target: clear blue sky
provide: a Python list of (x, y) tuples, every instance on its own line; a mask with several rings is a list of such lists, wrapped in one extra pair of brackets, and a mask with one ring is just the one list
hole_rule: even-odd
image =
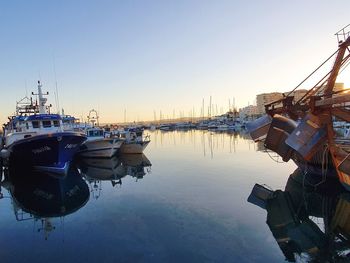
[[(290, 90), (338, 47), (333, 33), (350, 22), (349, 16), (350, 2), (346, 0), (322, 1), (318, 0), (300, 1), (253, 1), (145, 1), (85, 1), (0, 1), (0, 88), (1, 94), (0, 119), (2, 123), (14, 110), (16, 101), (25, 95), (27, 82), (27, 92), (34, 90), (36, 81), (40, 77), (45, 89), (53, 93), (55, 84), (54, 69), (55, 64), (61, 105), (65, 111), (78, 117), (87, 115), (89, 109), (94, 108), (100, 111), (101, 120), (107, 122), (123, 121), (126, 107), (128, 120), (153, 119), (153, 110), (162, 110), (164, 116), (172, 116), (174, 108), (177, 116), (180, 110), (186, 114), (194, 107), (198, 116), (203, 97), (208, 104), (210, 94), (219, 108), (228, 106), (228, 99), (234, 97), (238, 108), (253, 102), (257, 93)], [(349, 73), (345, 72), (341, 79), (349, 87)], [(54, 95), (48, 101), (54, 104)]]

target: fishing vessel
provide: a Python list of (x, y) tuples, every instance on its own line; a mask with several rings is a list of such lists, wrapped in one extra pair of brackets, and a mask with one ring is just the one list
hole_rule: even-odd
[(160, 130), (165, 131), (173, 131), (175, 128), (176, 127), (172, 124), (161, 124), (159, 127)]
[(38, 80), (38, 93), (33, 95), (37, 95), (38, 99), (34, 103), (32, 98), (26, 98), (26, 103), (22, 100), (17, 103), (16, 111), (16, 115), (9, 118), (9, 122), (4, 125), (4, 147), (1, 151), (2, 157), (21, 164), (22, 165), (29, 165), (38, 170), (44, 171), (61, 176), (66, 175), (70, 162), (82, 143), (86, 140), (86, 136), (82, 133), (63, 130), (62, 117), (58, 114), (50, 114), (50, 107), (45, 105), (47, 100), (44, 96), (41, 83)]
[(139, 128), (125, 128), (124, 130), (118, 131), (114, 138), (119, 138), (121, 142), (123, 142), (120, 149), (120, 153), (137, 154), (141, 154), (148, 145), (150, 142), (150, 136), (148, 135), (144, 137), (143, 134), (143, 129)]
[[(350, 192), (350, 139), (343, 136), (335, 132), (334, 123), (340, 120), (346, 123), (350, 123), (350, 98), (349, 89), (336, 90), (335, 85), (338, 74), (341, 72), (349, 65), (350, 57), (349, 47), (350, 43), (350, 24), (335, 34), (339, 43), (337, 51), (333, 54), (288, 94), (281, 99), (265, 105), (265, 110), (267, 114), (254, 122), (250, 123), (247, 127), (253, 139), (257, 141), (263, 139), (266, 148), (275, 152), (281, 156), (284, 161), (293, 160), (299, 167), (305, 171), (311, 170), (318, 171), (321, 176), (337, 176), (339, 180), (346, 189)], [(331, 58), (335, 59), (333, 65), (330, 71), (313, 86), (306, 94), (296, 101), (291, 94), (328, 62)]]
[(110, 158), (116, 154), (124, 142), (123, 140), (120, 140), (116, 137), (112, 136), (108, 133), (109, 134), (105, 133), (104, 129), (99, 127), (99, 121), (98, 123), (99, 118), (98, 114), (96, 110), (90, 110), (88, 117), (88, 121), (91, 123), (91, 127), (85, 129), (87, 139), (81, 147), (80, 146), (79, 155), (86, 157)]

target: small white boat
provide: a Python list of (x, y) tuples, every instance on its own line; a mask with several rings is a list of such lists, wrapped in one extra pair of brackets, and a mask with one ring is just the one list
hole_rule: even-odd
[(150, 142), (150, 138), (148, 134), (146, 137), (143, 137), (143, 130), (139, 128), (129, 128), (118, 132), (115, 137), (116, 138), (120, 139), (123, 143), (120, 149), (120, 153), (137, 154), (141, 154)]
[(169, 131), (174, 130), (174, 125), (168, 124), (161, 124), (159, 127), (160, 130), (165, 131)]
[(208, 128), (208, 123), (204, 122), (202, 122), (197, 125), (197, 129), (202, 130), (207, 130)]
[(225, 131), (229, 130), (229, 125), (225, 124), (221, 124), (217, 126), (217, 131)]
[(175, 125), (175, 129), (184, 130), (190, 129), (192, 128), (191, 123), (185, 122), (179, 122), (181, 123), (176, 123)]
[(103, 129), (98, 127), (90, 128), (86, 129), (87, 140), (80, 148), (79, 155), (86, 157), (109, 158), (110, 158), (116, 154), (121, 147), (124, 141), (120, 140), (116, 137), (106, 137)]
[(106, 133), (104, 129), (98, 127), (98, 123), (99, 117), (97, 111), (91, 110), (89, 113), (88, 120), (92, 123), (92, 127), (86, 129), (87, 140), (80, 148), (79, 154), (84, 157), (110, 158), (115, 155), (120, 148), (124, 141), (120, 140), (116, 137), (110, 136), (110, 133)]
[(208, 125), (208, 129), (210, 130), (214, 130), (217, 129), (219, 124), (215, 122), (210, 122)]

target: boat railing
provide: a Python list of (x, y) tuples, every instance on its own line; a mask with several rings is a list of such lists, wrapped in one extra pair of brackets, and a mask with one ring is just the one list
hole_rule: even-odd
[(143, 141), (148, 142), (146, 141), (150, 141), (150, 135), (148, 134), (144, 137)]
[(344, 27), (337, 32), (335, 34), (337, 38), (338, 43), (341, 43), (345, 41), (350, 35), (350, 24), (348, 24), (348, 25)]

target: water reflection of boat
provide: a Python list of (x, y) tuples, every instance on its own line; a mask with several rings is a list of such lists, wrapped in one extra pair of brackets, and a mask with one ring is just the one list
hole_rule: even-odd
[(112, 181), (112, 184), (115, 185), (117, 179), (121, 185), (121, 178), (122, 178), (128, 175), (139, 179), (146, 175), (145, 168), (150, 167), (151, 163), (148, 159), (144, 154), (126, 154), (124, 155), (119, 155), (118, 157), (114, 157), (110, 159), (83, 158), (80, 158), (78, 162), (78, 166), (81, 170), (82, 174), (90, 181), (96, 180), (103, 181)]
[(334, 180), (316, 188), (303, 185), (306, 180), (320, 179), (316, 174), (311, 178), (305, 178), (300, 169), (297, 169), (289, 178), (284, 191), (279, 190), (273, 191), (268, 189), (263, 186), (256, 184), (253, 189), (248, 201), (267, 210), (267, 223), (280, 248), (288, 261), (293, 262), (301, 258), (306, 259), (306, 262), (348, 262), (350, 255), (350, 194), (344, 191), (338, 182)]
[[(121, 161), (124, 169), (124, 173), (137, 179), (139, 179), (143, 178), (146, 174), (150, 172), (151, 171), (147, 168), (150, 168), (152, 165), (148, 158), (143, 154), (142, 155), (136, 154), (126, 154), (120, 156)], [(145, 173), (145, 168), (147, 169)]]
[(120, 159), (115, 156), (111, 158), (79, 158), (78, 165), (79, 169), (81, 169), (82, 174), (88, 176), (88, 177), (97, 179), (102, 180), (110, 180), (116, 178), (116, 171), (120, 164)]
[(10, 168), (6, 173), (5, 180), (1, 183), (3, 187), (7, 189), (11, 195), (15, 216), (17, 221), (22, 221), (31, 219), (35, 222), (41, 222), (42, 226), (38, 231), (43, 231), (47, 239), (49, 232), (56, 228), (52, 224), (53, 218), (66, 216), (73, 213), (85, 205), (89, 199), (90, 194), (88, 186), (74, 166), (70, 166), (66, 177), (62, 178), (57, 178), (32, 171), (27, 171)]

